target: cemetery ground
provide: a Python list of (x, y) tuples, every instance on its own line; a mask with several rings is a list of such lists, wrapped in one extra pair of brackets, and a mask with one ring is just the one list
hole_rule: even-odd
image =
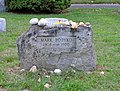
[[(7, 22), (7, 31), (5, 32), (0, 32), (0, 89), (6, 89), (6, 91), (20, 91), (24, 89), (27, 89), (31, 91), (119, 91), (120, 89), (120, 13), (118, 13), (118, 9), (67, 9), (65, 13), (61, 14), (48, 14), (50, 15), (44, 14), (24, 14), (4, 13), (0, 13), (0, 17), (2, 17), (6, 18)], [(31, 73), (27, 71), (23, 72), (20, 72), (21, 67), (20, 69), (19, 59), (17, 54), (16, 39), (24, 32), (28, 30), (29, 26), (30, 26), (29, 21), (29, 20), (34, 17), (41, 18), (53, 17), (58, 17), (62, 18), (63, 17), (76, 22), (90, 22), (92, 25), (94, 37), (93, 36), (97, 59), (97, 66), (95, 71), (91, 72), (76, 71), (75, 73), (72, 71), (68, 71), (60, 75), (51, 74), (49, 75), (45, 70), (41, 69), (39, 70), (35, 73)], [(47, 87), (45, 87), (46, 82), (47, 83)]]
[(77, 4), (75, 3), (84, 4), (104, 4), (102, 3), (106, 4), (104, 3), (109, 4), (115, 4), (119, 3), (120, 5), (120, 0), (71, 0), (71, 2)]

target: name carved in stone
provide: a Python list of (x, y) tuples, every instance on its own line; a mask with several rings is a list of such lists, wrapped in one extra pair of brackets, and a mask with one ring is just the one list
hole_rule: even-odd
[(76, 45), (74, 44), (76, 44), (76, 40), (75, 39), (77, 38), (73, 37), (61, 36), (57, 37), (37, 37), (37, 41), (34, 43), (38, 43), (36, 44), (35, 44), (37, 48), (41, 50), (41, 49), (45, 51), (49, 51), (50, 52), (55, 53), (58, 52), (56, 53), (66, 52), (70, 52), (74, 49)]

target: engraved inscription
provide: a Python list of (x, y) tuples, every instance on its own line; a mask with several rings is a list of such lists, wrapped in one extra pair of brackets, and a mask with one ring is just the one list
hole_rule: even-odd
[(54, 48), (52, 49), (56, 48), (60, 48), (61, 50), (61, 48), (68, 49), (73, 47), (74, 45), (75, 47), (75, 37), (71, 37), (61, 36), (59, 37), (37, 37), (37, 40), (39, 44), (39, 48)]

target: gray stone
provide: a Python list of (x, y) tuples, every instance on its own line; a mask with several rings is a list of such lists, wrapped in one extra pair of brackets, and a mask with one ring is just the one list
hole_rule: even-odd
[(0, 18), (0, 31), (5, 32), (6, 30), (6, 22), (5, 18)]
[(2, 12), (6, 10), (5, 4), (5, 0), (0, 0), (0, 12)]
[(79, 70), (90, 71), (95, 70), (96, 64), (96, 57), (94, 48), (93, 44), (92, 33), (91, 27), (85, 26), (80, 26), (76, 29), (71, 29), (71, 26), (66, 26), (49, 28), (41, 27), (37, 25), (32, 25), (29, 30), (24, 33), (18, 38), (17, 43), (18, 49), (18, 53), (20, 60), (20, 61), (22, 68), (26, 69), (30, 69), (33, 65), (36, 65), (38, 69), (39, 68), (44, 68), (50, 70), (58, 69), (65, 70), (71, 68), (75, 70)]

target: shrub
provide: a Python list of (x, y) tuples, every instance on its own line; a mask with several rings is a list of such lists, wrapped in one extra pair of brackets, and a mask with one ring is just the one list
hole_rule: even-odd
[(17, 11), (27, 12), (25, 11), (30, 12), (39, 12), (43, 11), (50, 12), (60, 12), (65, 9), (69, 7), (70, 5), (71, 0), (6, 0), (7, 10), (10, 11), (15, 11), (19, 12)]

